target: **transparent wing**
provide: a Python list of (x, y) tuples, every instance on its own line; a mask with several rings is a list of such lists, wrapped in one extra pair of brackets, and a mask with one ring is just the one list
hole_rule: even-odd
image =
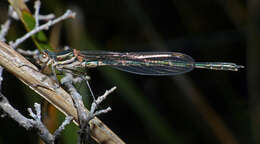
[(103, 66), (108, 65), (120, 70), (136, 74), (145, 75), (176, 75), (191, 71), (194, 67), (195, 62), (194, 61), (190, 56), (180, 53), (172, 52), (138, 52), (120, 53), (116, 52), (96, 51), (85, 51), (80, 53), (80, 55), (85, 58), (83, 59), (87, 62), (96, 62), (98, 67), (99, 66)]

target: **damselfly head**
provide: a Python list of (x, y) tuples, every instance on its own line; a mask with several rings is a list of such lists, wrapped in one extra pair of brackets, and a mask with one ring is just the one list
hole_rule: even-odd
[(42, 54), (39, 55), (39, 59), (40, 63), (47, 63), (48, 62), (50, 58), (47, 52), (44, 51), (40, 53)]

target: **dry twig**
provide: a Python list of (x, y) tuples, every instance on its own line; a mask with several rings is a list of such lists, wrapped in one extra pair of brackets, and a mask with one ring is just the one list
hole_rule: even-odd
[(87, 138), (90, 131), (89, 121), (93, 119), (94, 117), (99, 115), (102, 114), (107, 113), (112, 110), (110, 107), (101, 110), (97, 110), (99, 104), (106, 99), (106, 97), (116, 89), (116, 87), (114, 87), (108, 91), (105, 92), (105, 94), (99, 97), (97, 98), (99, 99), (93, 101), (90, 112), (89, 113), (85, 113), (85, 107), (83, 103), (82, 96), (78, 93), (76, 89), (73, 85), (73, 78), (72, 74), (68, 73), (66, 73), (65, 77), (62, 78), (61, 83), (62, 84), (64, 84), (70, 93), (72, 97), (72, 99), (74, 103), (75, 108), (77, 109), (79, 122), (80, 126), (79, 139), (79, 143), (84, 143), (89, 139)]
[(54, 144), (55, 141), (62, 131), (64, 130), (65, 126), (69, 124), (73, 118), (74, 117), (68, 116), (67, 116), (62, 124), (54, 133), (55, 134), (51, 134), (48, 130), (44, 125), (41, 120), (41, 109), (39, 104), (35, 103), (35, 108), (36, 114), (34, 113), (33, 112), (31, 108), (28, 108), (29, 113), (30, 115), (33, 119), (26, 118), (26, 117), (19, 113), (20, 112), (11, 106), (11, 105), (5, 96), (1, 93), (0, 94), (0, 108), (4, 110), (5, 114), (6, 113), (13, 119), (20, 124), (20, 125), (28, 130), (36, 130), (36, 131), (43, 141), (48, 144)]

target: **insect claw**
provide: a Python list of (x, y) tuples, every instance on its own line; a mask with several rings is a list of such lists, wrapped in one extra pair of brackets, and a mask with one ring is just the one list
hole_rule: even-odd
[(39, 70), (34, 67), (24, 64), (22, 64), (18, 66), (18, 68), (25, 67), (27, 67), (37, 72), (39, 72)]

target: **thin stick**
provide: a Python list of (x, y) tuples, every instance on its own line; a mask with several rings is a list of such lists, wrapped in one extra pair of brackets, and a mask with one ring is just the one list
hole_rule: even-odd
[(54, 134), (52, 135), (44, 125), (41, 120), (41, 109), (39, 104), (35, 103), (35, 108), (36, 114), (34, 113), (33, 112), (31, 108), (28, 108), (28, 109), (30, 116), (34, 119), (27, 118), (24, 116), (10, 104), (6, 97), (1, 93), (0, 94), (0, 108), (10, 117), (23, 127), (28, 130), (34, 129), (36, 131), (43, 141), (49, 144), (54, 144), (56, 138), (60, 135), (61, 131), (63, 131), (66, 125), (67, 125), (71, 122), (72, 118), (73, 117), (67, 116), (66, 118), (60, 127), (56, 130)]
[(40, 31), (44, 30), (48, 30), (50, 26), (51, 26), (59, 22), (68, 18), (72, 18), (75, 17), (76, 13), (72, 12), (71, 10), (67, 10), (63, 15), (53, 20), (49, 21), (46, 23), (38, 27), (37, 27), (31, 31), (27, 33), (22, 37), (18, 39), (17, 38), (15, 42), (12, 42), (8, 43), (12, 46), (11, 47), (15, 48), (20, 44), (33, 35)]
[(8, 18), (5, 23), (2, 25), (1, 26), (0, 37), (0, 41), (6, 42), (5, 41), (5, 37), (9, 29), (11, 22), (10, 18), (9, 20)]
[(74, 104), (74, 105), (77, 110), (79, 118), (80, 124), (79, 142), (82, 143), (83, 143), (88, 140), (88, 136), (90, 131), (89, 123), (94, 117), (99, 115), (102, 114), (107, 113), (112, 110), (110, 107), (101, 110), (97, 110), (99, 104), (106, 99), (109, 94), (113, 92), (116, 88), (117, 87), (114, 87), (111, 89), (105, 92), (104, 95), (100, 96), (97, 100), (93, 100), (90, 112), (86, 114), (84, 111), (85, 107), (83, 103), (82, 97), (77, 91), (73, 84), (73, 78), (72, 74), (68, 73), (66, 73), (65, 77), (62, 78), (61, 83), (66, 86), (72, 97)]

